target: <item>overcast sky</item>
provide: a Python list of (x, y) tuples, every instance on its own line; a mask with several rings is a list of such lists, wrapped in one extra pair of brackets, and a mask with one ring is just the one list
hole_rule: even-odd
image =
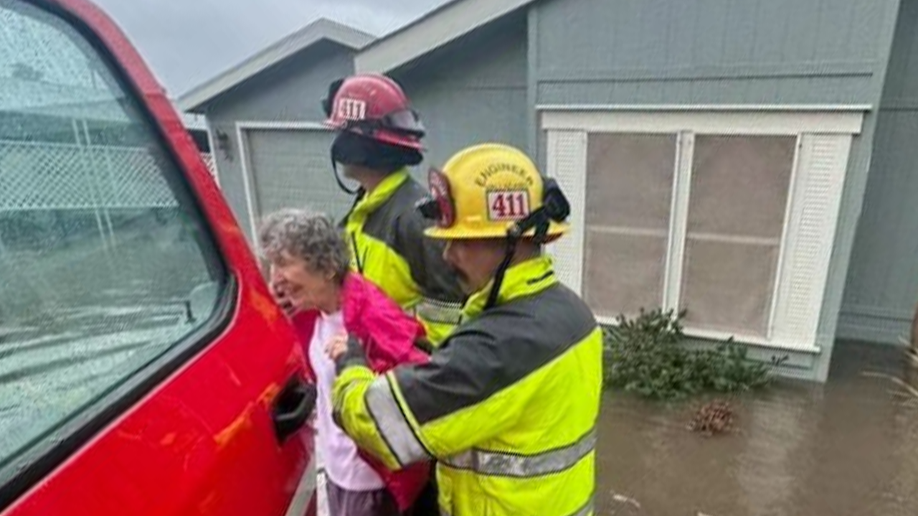
[(412, 20), (440, 4), (446, 0), (92, 0), (114, 18), (141, 53), (174, 99), (192, 88), (319, 17), (327, 17), (375, 35), (384, 34)]

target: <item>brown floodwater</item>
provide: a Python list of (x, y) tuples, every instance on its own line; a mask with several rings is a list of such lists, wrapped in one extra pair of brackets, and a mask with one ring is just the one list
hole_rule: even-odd
[(894, 377), (918, 387), (918, 370), (910, 369), (900, 348), (842, 343), (836, 346), (829, 381), (824, 385), (784, 381), (755, 394), (728, 398), (736, 413), (733, 432), (707, 437), (686, 429), (695, 411), (703, 404), (701, 400), (671, 405), (647, 402), (623, 395), (609, 394), (601, 414), (597, 490), (597, 514), (671, 516), (836, 516), (849, 515), (918, 516), (918, 393), (894, 382)]

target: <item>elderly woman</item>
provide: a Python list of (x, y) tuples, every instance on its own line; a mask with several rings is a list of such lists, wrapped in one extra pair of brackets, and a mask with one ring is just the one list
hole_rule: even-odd
[(344, 236), (328, 217), (302, 210), (287, 209), (272, 214), (265, 219), (259, 232), (259, 245), (269, 265), (269, 282), (276, 299), (292, 320), (306, 352), (310, 376), (317, 390), (316, 416), (317, 446), (324, 460), (328, 486), (328, 501), (331, 514), (338, 516), (386, 516), (401, 514), (413, 504), (424, 487), (430, 473), (429, 464), (397, 472), (389, 471), (371, 457), (360, 452), (354, 443), (332, 420), (331, 392), (336, 373), (334, 362), (327, 356), (327, 348), (335, 338), (350, 334), (362, 343), (369, 362), (377, 372), (384, 372), (401, 363), (426, 361), (428, 357), (415, 346), (425, 338), (423, 327), (368, 281), (349, 269), (350, 258)]

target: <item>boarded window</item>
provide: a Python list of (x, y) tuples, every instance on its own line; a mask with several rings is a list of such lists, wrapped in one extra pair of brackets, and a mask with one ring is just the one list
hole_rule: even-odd
[(599, 316), (612, 317), (622, 314), (635, 315), (641, 308), (654, 309), (662, 304), (670, 221), (676, 150), (676, 135), (628, 134), (590, 134), (588, 142), (587, 184), (586, 190), (584, 275), (583, 287), (585, 299)]
[(685, 323), (693, 327), (756, 336), (765, 336), (773, 297), (796, 142), (795, 137), (749, 136), (699, 136), (695, 140), (680, 306), (688, 311)]

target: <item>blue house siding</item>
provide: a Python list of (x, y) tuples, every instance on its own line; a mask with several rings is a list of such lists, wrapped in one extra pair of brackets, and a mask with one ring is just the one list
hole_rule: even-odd
[(208, 103), (204, 111), (212, 132), (223, 132), (230, 137), (230, 161), (219, 148), (213, 151), (217, 165), (221, 187), (234, 213), (249, 237), (250, 230), (240, 154), (240, 143), (237, 138), (236, 121), (311, 122), (321, 122), (324, 118), (319, 101), (327, 94), (329, 83), (333, 80), (353, 73), (353, 52), (331, 42), (324, 42), (315, 45), (279, 65), (260, 74)]
[(899, 337), (907, 335), (918, 295), (918, 212), (915, 208), (918, 197), (918, 94), (918, 0), (903, 0), (901, 6), (878, 117), (870, 174), (847, 281), (838, 336), (854, 339), (895, 344)]
[(532, 5), (529, 18), (530, 143), (544, 165), (544, 135), (537, 131), (536, 105), (577, 104), (608, 105), (660, 104), (677, 105), (876, 104), (889, 49), (881, 35), (897, 0), (847, 0), (839, 3), (816, 0), (687, 0), (676, 2), (664, 0), (549, 0)]
[(426, 168), (431, 165), (441, 166), (454, 153), (469, 145), (489, 141), (497, 141), (524, 148), (528, 141), (527, 92), (527, 34), (525, 13), (511, 15), (473, 32), (453, 43), (391, 73), (404, 87), (414, 106), (420, 113), (428, 131), (425, 141), (429, 150), (426, 161), (417, 171), (426, 185)]
[[(535, 105), (869, 105), (875, 108), (866, 114), (861, 134), (853, 141), (816, 343), (823, 351), (817, 356), (793, 356), (786, 374), (824, 381), (827, 375), (855, 231), (861, 210), (881, 96), (900, 0), (850, 0), (843, 2), (810, 0), (692, 0), (677, 2), (662, 0), (550, 0), (533, 5), (530, 17), (530, 47), (529, 81), (535, 92), (530, 94), (530, 120), (535, 120)], [(544, 165), (544, 134), (530, 131), (529, 142), (538, 143), (540, 160)], [(770, 356), (773, 352), (765, 348), (753, 350), (753, 355)]]
[(876, 98), (870, 91), (885, 52), (880, 35), (888, 2), (875, 0), (848, 0), (841, 2), (810, 0), (690, 0), (675, 2), (667, 0), (555, 0), (537, 4), (538, 104), (795, 104), (828, 103), (864, 104)]

